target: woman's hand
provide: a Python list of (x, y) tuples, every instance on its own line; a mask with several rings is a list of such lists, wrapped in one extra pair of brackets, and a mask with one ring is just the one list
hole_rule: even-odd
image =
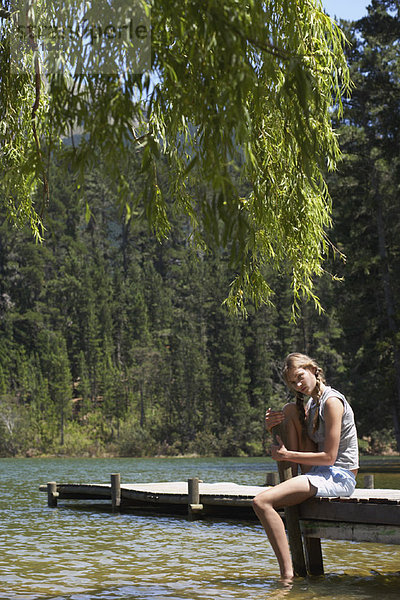
[(277, 434), (276, 438), (278, 443), (278, 445), (272, 445), (271, 448), (271, 456), (274, 460), (279, 461), (287, 461), (288, 459), (288, 451), (280, 437)]
[(272, 408), (268, 408), (266, 412), (265, 419), (265, 421), (266, 429), (270, 432), (273, 427), (280, 424), (284, 421), (285, 417), (283, 413), (283, 411), (275, 411), (270, 409)]

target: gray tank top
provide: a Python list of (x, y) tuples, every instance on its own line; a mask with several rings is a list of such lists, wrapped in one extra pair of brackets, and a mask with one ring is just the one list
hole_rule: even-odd
[(318, 451), (324, 451), (325, 429), (325, 422), (324, 415), (325, 403), (328, 398), (333, 396), (338, 398), (342, 401), (344, 408), (342, 419), (340, 439), (337, 457), (334, 466), (341, 467), (350, 470), (359, 469), (357, 432), (355, 424), (353, 411), (343, 394), (332, 388), (327, 385), (320, 399), (319, 410), (319, 426), (313, 434), (313, 423), (315, 412), (317, 407), (313, 399), (309, 400), (306, 407), (307, 415), (307, 431), (310, 438), (317, 443)]

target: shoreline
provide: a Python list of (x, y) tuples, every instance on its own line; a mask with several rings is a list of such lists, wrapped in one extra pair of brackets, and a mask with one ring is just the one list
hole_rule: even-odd
[[(229, 456), (218, 456), (214, 454), (203, 454), (193, 453), (170, 455), (162, 454), (138, 456), (130, 455), (123, 455), (105, 452), (96, 454), (76, 454), (50, 453), (36, 454), (32, 453), (23, 455), (9, 456), (0, 456), (0, 459), (15, 459), (17, 460), (24, 459), (97, 459), (188, 459), (225, 458), (237, 458), (244, 459), (248, 458), (255, 459), (269, 459), (272, 457), (264, 455), (252, 456), (235, 455)], [(372, 454), (360, 454), (360, 462), (365, 466), (380, 466), (377, 464), (392, 464), (398, 461), (400, 466), (400, 453), (392, 453)]]

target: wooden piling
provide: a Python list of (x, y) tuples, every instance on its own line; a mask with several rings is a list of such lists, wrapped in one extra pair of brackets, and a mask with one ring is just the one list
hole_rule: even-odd
[(121, 482), (120, 473), (115, 473), (110, 475), (111, 481), (111, 489), (112, 511), (117, 512), (120, 506), (121, 502)]
[(324, 574), (323, 561), (321, 542), (320, 538), (312, 537), (303, 537), (304, 543), (307, 569), (308, 573), (315, 576)]
[[(296, 575), (303, 577), (307, 575), (307, 569), (302, 540), (302, 536), (300, 527), (298, 505), (284, 507), (285, 520), (290, 549), (292, 555), (293, 567)], [(291, 467), (282, 466), (279, 470), (280, 481), (286, 481), (292, 477)]]
[(269, 486), (274, 486), (278, 484), (279, 482), (279, 476), (278, 472), (274, 471), (272, 471), (266, 473), (266, 485)]
[(188, 479), (188, 515), (189, 519), (194, 519), (201, 514), (203, 508), (203, 504), (200, 504), (199, 484), (200, 480), (196, 477)]
[(368, 474), (364, 475), (364, 489), (374, 489), (374, 475), (372, 474)]
[(57, 507), (57, 502), (59, 494), (57, 491), (57, 486), (56, 482), (48, 482), (47, 485), (48, 507), (53, 508)]

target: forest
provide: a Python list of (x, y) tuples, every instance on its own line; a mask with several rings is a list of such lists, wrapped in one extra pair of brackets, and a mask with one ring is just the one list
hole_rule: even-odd
[[(326, 174), (333, 205), (333, 225), (328, 234), (334, 249), (325, 259), (325, 274), (315, 281), (315, 289), (324, 311), (318, 311), (312, 302), (300, 301), (295, 321), (292, 317), (293, 292), (290, 276), (271, 268), (268, 277), (274, 283), (272, 303), (257, 307), (248, 302), (246, 316), (232, 315), (224, 302), (235, 274), (231, 249), (211, 244), (206, 251), (191, 244), (191, 221), (174, 212), (174, 196), (167, 197), (168, 212), (174, 225), (167, 240), (159, 240), (140, 215), (126, 212), (116, 200), (118, 192), (100, 164), (86, 172), (83, 195), (78, 189), (77, 174), (71, 169), (68, 177), (58, 163), (52, 164), (50, 186), (53, 192), (46, 219), (45, 242), (37, 243), (28, 229), (12, 228), (5, 215), (1, 215), (0, 238), (0, 456), (173, 456), (177, 455), (260, 456), (269, 450), (263, 419), (266, 407), (280, 407), (289, 399), (279, 371), (286, 353), (304, 350), (323, 365), (328, 382), (346, 395), (355, 410), (361, 452), (388, 453), (400, 450), (400, 335), (399, 331), (400, 263), (400, 86), (399, 23), (391, 10), (395, 2), (372, 1), (369, 16), (357, 22), (341, 24), (349, 40), (347, 55), (354, 87), (350, 98), (344, 98), (344, 117), (334, 119), (343, 157), (336, 172)], [(127, 183), (134, 191), (144, 185), (135, 153), (126, 148)], [(200, 194), (201, 181), (191, 182)]]

